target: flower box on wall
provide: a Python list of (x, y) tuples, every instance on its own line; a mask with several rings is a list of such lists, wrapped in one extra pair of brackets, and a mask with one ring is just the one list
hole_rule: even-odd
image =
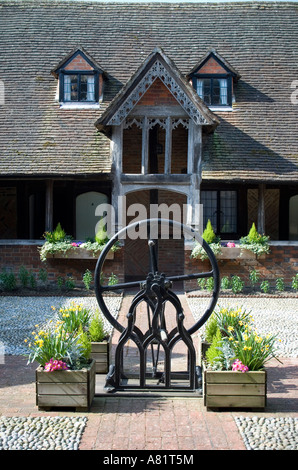
[[(92, 251), (81, 248), (79, 248), (72, 250), (71, 248), (69, 251), (65, 252), (58, 252), (53, 254), (49, 253), (48, 253), (46, 257), (48, 258), (61, 259), (95, 259), (95, 260), (99, 257), (101, 252), (100, 251), (96, 253), (92, 252)], [(114, 259), (114, 253), (113, 251), (109, 251), (106, 257), (106, 259)]]
[(90, 407), (95, 394), (95, 371), (96, 367), (94, 359), (92, 360), (89, 367), (86, 367), (79, 370), (56, 370), (51, 372), (45, 371), (43, 367), (39, 366), (36, 371), (36, 404), (39, 410), (49, 410), (58, 407), (67, 407), (76, 408), (76, 411), (88, 411)]
[(109, 368), (109, 348), (110, 344), (109, 341), (104, 341), (100, 342), (91, 342), (91, 353), (90, 357), (95, 360), (96, 366), (96, 373), (107, 373)]
[[(256, 254), (249, 250), (238, 247), (222, 247), (221, 249), (221, 253), (216, 257), (219, 259), (239, 259), (237, 260), (246, 259), (256, 259)], [(265, 255), (261, 255), (261, 258), (265, 257)]]
[(259, 371), (250, 371), (246, 372), (232, 371), (216, 371), (208, 370), (204, 367), (203, 379), (204, 401), (204, 405), (208, 408), (265, 408), (266, 404), (267, 390), (267, 375), (265, 370)]

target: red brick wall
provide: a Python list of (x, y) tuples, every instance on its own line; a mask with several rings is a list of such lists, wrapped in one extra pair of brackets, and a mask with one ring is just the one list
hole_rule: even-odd
[[(20, 267), (23, 266), (29, 271), (34, 273), (38, 280), (38, 274), (41, 268), (46, 269), (48, 276), (48, 284), (56, 284), (59, 277), (65, 278), (70, 275), (74, 280), (77, 286), (82, 287), (84, 286), (82, 278), (87, 268), (94, 274), (97, 258), (91, 259), (49, 259), (45, 262), (41, 262), (37, 245), (0, 245), (0, 263), (1, 269), (13, 272), (17, 277), (19, 272)], [(112, 273), (118, 276), (119, 281), (123, 282), (123, 250), (118, 250), (114, 255), (114, 259), (105, 261), (103, 269), (106, 279)]]
[[(37, 245), (0, 245), (0, 260), (1, 270), (5, 268), (14, 272), (17, 277), (20, 266), (24, 266), (38, 276), (39, 269), (44, 268), (48, 271), (48, 283), (56, 284), (58, 277), (72, 276), (78, 286), (83, 287), (82, 277), (86, 269), (90, 269), (93, 274), (96, 263), (96, 258), (91, 260), (57, 259), (48, 259), (45, 263), (40, 261)], [(249, 286), (249, 269), (256, 268), (262, 276), (261, 280), (271, 280), (273, 285), (277, 277), (283, 277), (286, 285), (290, 286), (292, 278), (298, 271), (298, 246), (280, 245), (282, 246), (271, 246), (271, 253), (263, 259), (253, 260), (218, 260), (221, 279), (224, 276), (237, 275), (245, 281), (245, 285)], [(190, 250), (183, 251), (180, 240), (161, 240), (159, 251), (159, 269), (169, 275), (183, 274), (183, 255), (184, 257), (184, 273), (188, 273), (209, 271), (210, 265), (208, 261), (195, 260), (190, 258)], [(105, 261), (104, 272), (107, 278), (112, 273), (117, 275), (121, 283), (124, 279), (124, 249), (115, 252), (114, 259)], [(188, 281), (186, 288), (192, 289), (197, 287), (197, 281)]]
[(137, 106), (142, 105), (152, 106), (173, 105), (177, 105), (177, 101), (160, 79), (157, 78), (138, 102)]
[(204, 66), (199, 69), (199, 73), (206, 74), (221, 74), (226, 73), (226, 71), (215, 59), (211, 57), (204, 65)]
[[(261, 275), (261, 280), (271, 280), (272, 286), (278, 277), (282, 277), (288, 287), (290, 286), (292, 278), (298, 271), (298, 246), (292, 246), (283, 245), (279, 246), (271, 246), (271, 252), (262, 259), (257, 259), (227, 260), (218, 260), (218, 264), (220, 273), (220, 277), (237, 275), (244, 281), (246, 286), (250, 286), (249, 279), (249, 273), (251, 269), (256, 269)], [(210, 270), (210, 264), (208, 260), (204, 261), (190, 258), (190, 250), (185, 251), (185, 273), (204, 272)], [(197, 281), (192, 281), (188, 283), (188, 288), (197, 288)]]
[(94, 69), (79, 53), (65, 68), (65, 70), (78, 71), (90, 71), (94, 70)]

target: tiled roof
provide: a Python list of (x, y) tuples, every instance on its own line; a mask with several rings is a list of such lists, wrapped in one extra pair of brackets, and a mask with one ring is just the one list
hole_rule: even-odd
[[(298, 181), (298, 105), (291, 103), (291, 83), (298, 78), (298, 5), (294, 3), (185, 3), (156, 3), (125, 4), (72, 1), (0, 1), (0, 77), (5, 87), (5, 104), (0, 106), (0, 174), (4, 176), (17, 175), (71, 175), (105, 173), (110, 171), (110, 140), (96, 129), (95, 124), (114, 97), (156, 47), (161, 47), (185, 77), (198, 64), (210, 49), (214, 48), (241, 76), (235, 87), (236, 101), (233, 112), (217, 113), (220, 123), (214, 133), (205, 137), (204, 150), (203, 179), (282, 181)], [(108, 74), (102, 108), (89, 110), (72, 110), (60, 109), (56, 101), (57, 81), (51, 72), (75, 47), (82, 47)]]

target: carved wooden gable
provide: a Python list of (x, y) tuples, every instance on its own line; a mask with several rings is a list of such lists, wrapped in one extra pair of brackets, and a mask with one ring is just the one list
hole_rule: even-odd
[(163, 99), (169, 104), (175, 104), (180, 106), (185, 114), (194, 121), (195, 124), (202, 125), (216, 126), (218, 122), (215, 116), (207, 108), (187, 81), (180, 73), (172, 61), (164, 55), (160, 49), (156, 49), (142, 65), (137, 72), (126, 85), (118, 96), (102, 116), (96, 123), (97, 127), (101, 130), (103, 126), (116, 126), (122, 124), (137, 105), (148, 103), (146, 99), (155, 95), (155, 100), (154, 105), (163, 105)]

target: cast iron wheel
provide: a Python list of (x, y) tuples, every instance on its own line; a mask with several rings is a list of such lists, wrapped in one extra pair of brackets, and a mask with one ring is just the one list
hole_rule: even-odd
[[(108, 309), (103, 296), (104, 292), (111, 291), (115, 291), (138, 286), (141, 288), (146, 284), (146, 279), (138, 281), (119, 283), (115, 285), (101, 285), (101, 273), (103, 265), (107, 255), (113, 246), (120, 240), (124, 238), (125, 234), (129, 229), (133, 229), (142, 225), (159, 224), (167, 224), (178, 227), (186, 233), (193, 239), (200, 243), (207, 255), (211, 264), (212, 271), (190, 274), (165, 277), (167, 281), (171, 282), (213, 277), (214, 281), (214, 285), (211, 298), (209, 305), (201, 317), (192, 327), (187, 330), (190, 335), (196, 332), (208, 319), (213, 311), (217, 301), (219, 293), (220, 282), (219, 271), (216, 259), (212, 250), (206, 242), (200, 235), (191, 228), (185, 225), (175, 221), (163, 219), (146, 219), (134, 223), (127, 226), (121, 230), (111, 238), (102, 251), (98, 259), (95, 270), (95, 290), (97, 301), (102, 311), (109, 323), (115, 327), (118, 331), (123, 332), (125, 328), (115, 319)], [(154, 271), (158, 272), (157, 261), (153, 259)], [(153, 244), (149, 241), (148, 243), (150, 251)]]

